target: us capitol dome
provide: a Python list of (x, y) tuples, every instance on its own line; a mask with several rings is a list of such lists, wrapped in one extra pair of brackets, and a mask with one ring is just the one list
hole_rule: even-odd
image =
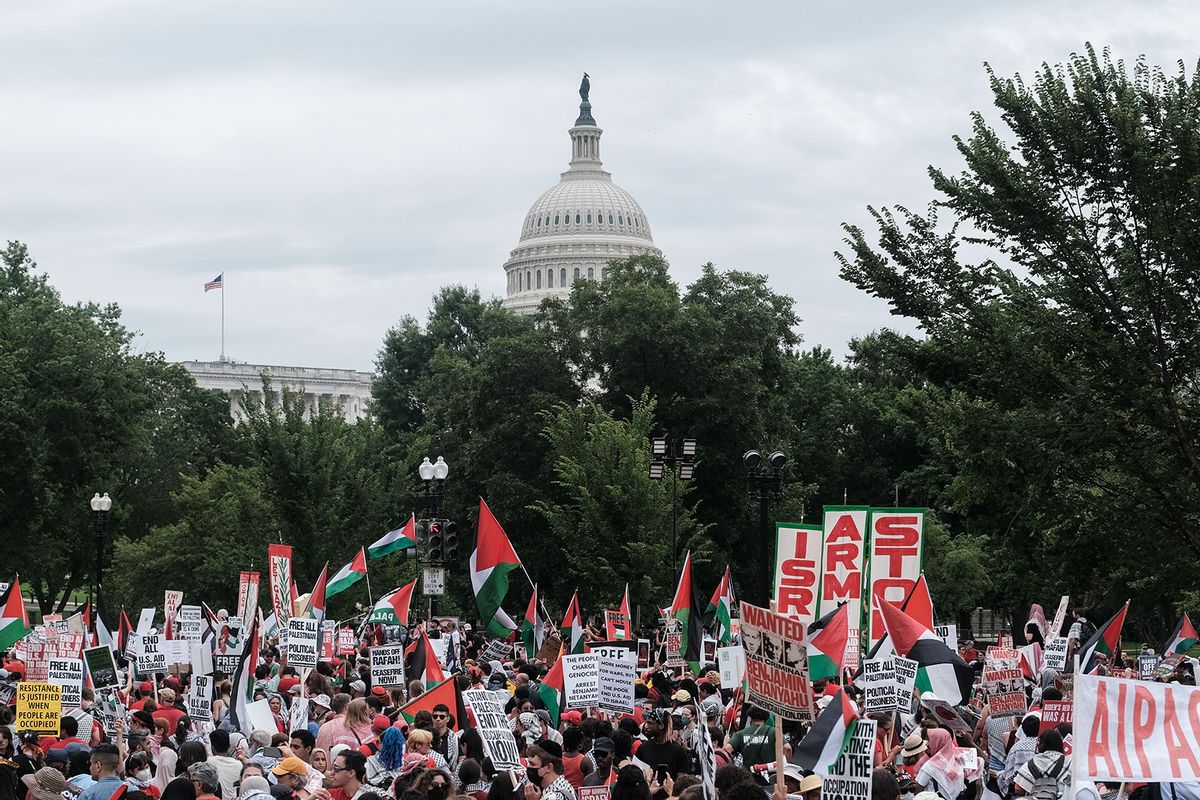
[(575, 280), (603, 280), (608, 261), (640, 254), (663, 255), (654, 243), (644, 211), (631, 194), (613, 182), (610, 173), (603, 170), (600, 155), (601, 130), (592, 116), (589, 99), (590, 83), (586, 72), (579, 91), (582, 100), (578, 118), (568, 132), (571, 142), (569, 169), (561, 174), (559, 182), (542, 194), (532, 205), (523, 222), (519, 242), (504, 265), (508, 284), (502, 305), (518, 314), (533, 314), (547, 297), (567, 297)]

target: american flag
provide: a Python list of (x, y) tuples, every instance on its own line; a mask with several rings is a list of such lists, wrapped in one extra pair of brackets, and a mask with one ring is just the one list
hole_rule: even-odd
[(223, 273), (216, 277), (211, 281), (204, 283), (204, 291), (206, 292), (213, 289), (223, 289)]

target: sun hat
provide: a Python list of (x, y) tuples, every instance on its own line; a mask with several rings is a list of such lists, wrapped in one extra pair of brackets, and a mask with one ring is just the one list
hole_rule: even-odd
[(811, 791), (819, 789), (823, 786), (821, 776), (813, 774), (805, 777), (800, 781), (799, 794), (805, 794)]
[(901, 758), (908, 758), (919, 754), (926, 751), (928, 744), (919, 734), (914, 734), (907, 737), (904, 741), (901, 753)]
[(66, 781), (61, 771), (51, 767), (42, 767), (32, 774), (22, 776), (22, 780), (28, 789), (28, 795), (36, 800), (61, 800), (62, 793), (66, 788)]

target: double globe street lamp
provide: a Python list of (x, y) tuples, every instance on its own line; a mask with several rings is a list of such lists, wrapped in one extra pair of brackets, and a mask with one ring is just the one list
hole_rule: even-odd
[(742, 457), (747, 476), (747, 493), (759, 502), (760, 528), (760, 562), (762, 570), (761, 600), (765, 606), (770, 603), (775, 565), (772, 558), (771, 533), (769, 521), (769, 502), (778, 499), (782, 493), (782, 471), (788, 460), (787, 455), (781, 451), (775, 451), (764, 457), (759, 450), (749, 450)]
[(102, 584), (103, 555), (108, 527), (108, 516), (112, 506), (112, 500), (106, 491), (103, 495), (96, 492), (90, 502), (90, 506), (93, 513), (93, 527), (95, 551), (95, 563), (89, 600), (92, 628), (94, 632), (98, 617), (98, 608)]

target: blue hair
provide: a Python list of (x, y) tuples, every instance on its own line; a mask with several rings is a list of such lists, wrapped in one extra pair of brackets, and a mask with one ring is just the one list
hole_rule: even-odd
[(394, 727), (390, 727), (383, 732), (380, 741), (380, 747), (378, 753), (379, 760), (384, 769), (389, 770), (399, 769), (402, 764), (405, 751), (405, 739), (400, 730)]

